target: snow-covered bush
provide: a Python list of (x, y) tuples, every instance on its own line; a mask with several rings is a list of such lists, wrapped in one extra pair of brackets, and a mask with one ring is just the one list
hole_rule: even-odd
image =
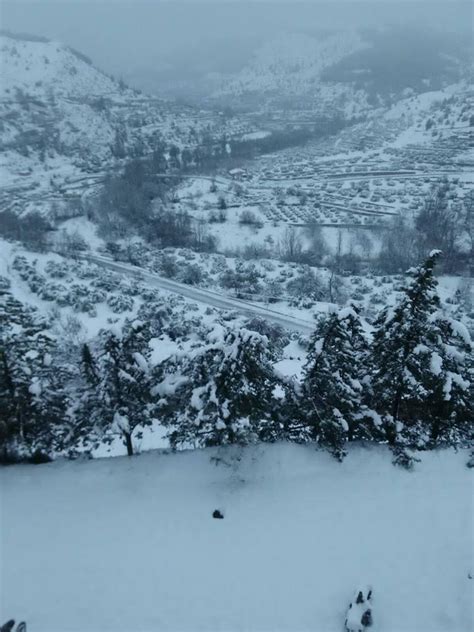
[(259, 228), (263, 226), (262, 222), (256, 215), (253, 211), (247, 209), (242, 211), (239, 217), (239, 223), (243, 225), (247, 225), (254, 226)]
[(9, 290), (11, 286), (11, 282), (8, 278), (1, 275), (0, 276), (0, 291), (2, 291)]
[(139, 286), (140, 288), (140, 296), (143, 300), (147, 302), (151, 302), (159, 300), (159, 296), (160, 296), (159, 290), (151, 288), (144, 286), (143, 287)]
[(381, 293), (377, 293), (375, 292), (373, 293), (372, 293), (369, 299), (369, 304), (372, 305), (377, 305), (382, 304), (384, 303), (384, 299)]
[(36, 269), (37, 261), (35, 260), (31, 263), (23, 256), (20, 255), (15, 257), (12, 263), (12, 267), (18, 272), (21, 279), (26, 282), (33, 293), (38, 293), (39, 289), (45, 284), (46, 280), (44, 276), (38, 273)]
[(168, 255), (163, 255), (160, 260), (158, 266), (158, 272), (167, 278), (175, 278), (179, 271), (179, 267), (177, 262), (176, 257)]
[(98, 266), (81, 263), (76, 266), (74, 270), (76, 276), (81, 279), (95, 279), (103, 273)]
[(51, 282), (47, 282), (41, 289), (38, 294), (43, 300), (50, 301), (58, 302), (60, 305), (62, 300), (64, 302), (64, 298), (67, 294), (67, 288), (63, 284)]
[(306, 267), (303, 272), (287, 283), (286, 288), (289, 295), (295, 299), (290, 303), (298, 305), (303, 302), (305, 306), (310, 307), (315, 301), (322, 300), (325, 295), (325, 290), (323, 284), (316, 274), (310, 267)]
[(237, 262), (235, 271), (230, 269), (226, 270), (220, 275), (219, 282), (222, 287), (230, 289), (234, 289), (237, 293), (254, 294), (261, 291), (260, 281), (263, 275), (258, 271), (255, 265), (251, 264), (244, 265), (241, 261)]
[(120, 313), (132, 310), (134, 305), (134, 301), (132, 297), (128, 296), (112, 294), (107, 297), (106, 303), (114, 313)]
[(204, 276), (203, 272), (201, 268), (198, 264), (187, 264), (181, 268), (177, 278), (180, 282), (191, 285), (199, 285), (203, 280)]
[(100, 275), (93, 279), (91, 283), (94, 287), (99, 288), (108, 292), (112, 292), (119, 286), (121, 278), (118, 274), (109, 271), (101, 270)]
[(274, 303), (278, 301), (282, 297), (283, 291), (283, 287), (281, 283), (276, 280), (268, 280), (263, 286), (262, 291), (262, 295), (266, 301), (270, 303)]
[(121, 294), (129, 296), (136, 296), (140, 294), (141, 288), (140, 284), (135, 281), (128, 281), (122, 280), (120, 284), (117, 289)]
[(53, 278), (62, 278), (66, 277), (69, 273), (69, 268), (68, 264), (64, 261), (60, 262), (50, 260), (46, 263), (45, 270), (48, 275)]
[(364, 301), (364, 294), (359, 287), (358, 289), (352, 292), (351, 292), (350, 296), (352, 300), (352, 301), (356, 301), (360, 302)]

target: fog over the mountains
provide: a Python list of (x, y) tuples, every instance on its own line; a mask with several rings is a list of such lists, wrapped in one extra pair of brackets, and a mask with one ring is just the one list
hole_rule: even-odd
[(134, 86), (151, 91), (160, 90), (169, 80), (198, 82), (212, 74), (236, 72), (246, 64), (258, 46), (281, 32), (295, 32), (313, 35), (333, 29), (378, 28), (389, 25), (439, 31), (458, 39), (469, 40), (472, 21), (472, 6), (470, 2), (446, 1), (441, 2), (391, 1), (380, 0), (369, 2), (334, 0), (327, 2), (242, 2), (238, 1), (204, 2), (200, 0), (167, 2), (99, 0), (64, 0), (60, 2), (48, 0), (6, 0), (1, 3), (1, 28), (16, 32), (24, 32), (61, 41), (90, 56), (94, 63), (108, 72), (121, 76)]

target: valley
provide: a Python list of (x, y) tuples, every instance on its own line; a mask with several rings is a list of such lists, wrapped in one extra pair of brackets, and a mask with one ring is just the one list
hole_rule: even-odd
[[(257, 3), (191, 3), (177, 18), (170, 3), (72, 3), (76, 18), (70, 41), (53, 37), (69, 24), (65, 6), (29, 5), (30, 14), (49, 17), (37, 33), (0, 30), (0, 632), (128, 631), (317, 632), (465, 632), (472, 623), (472, 468), (474, 464), (474, 254), (474, 101), (472, 44), (464, 28), (417, 21), (378, 21), (390, 4), (362, 20), (348, 5), (329, 21), (330, 7)], [(95, 16), (109, 16), (98, 40)]]

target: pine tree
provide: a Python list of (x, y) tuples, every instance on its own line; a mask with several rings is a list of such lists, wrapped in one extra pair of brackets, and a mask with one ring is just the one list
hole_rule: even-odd
[(5, 291), (1, 291), (0, 296), (0, 446), (4, 458), (14, 458), (29, 457), (38, 452), (49, 454), (62, 447), (68, 424), (65, 370), (60, 370), (55, 366), (56, 348), (54, 341), (47, 331), (47, 323), (39, 317), (33, 309), (24, 306)]
[(140, 320), (125, 324), (122, 332), (100, 331), (98, 348), (95, 357), (88, 345), (82, 348), (82, 372), (87, 385), (78, 412), (77, 439), (87, 443), (104, 440), (110, 441), (114, 432), (121, 434), (129, 456), (134, 454), (133, 437), (135, 429), (153, 424), (153, 409), (147, 345), (149, 338), (147, 328)]
[(433, 328), (433, 345), (426, 354), (427, 374), (427, 386), (428, 394), (422, 414), (429, 423), (429, 443), (435, 445), (440, 442), (456, 445), (468, 441), (474, 429), (474, 396), (472, 378), (473, 372), (473, 347), (468, 330), (461, 322), (450, 317), (439, 310), (433, 316), (430, 323)]
[[(175, 428), (170, 437), (172, 445), (191, 444), (202, 446), (212, 446), (237, 443), (244, 444), (263, 438), (273, 438), (276, 431), (274, 409), (275, 404), (274, 391), (278, 381), (272, 367), (267, 337), (248, 330), (229, 331), (223, 339), (212, 342), (192, 358), (187, 360), (183, 368), (183, 375), (186, 381), (176, 392), (175, 399), (176, 405), (173, 423)], [(184, 408), (179, 405), (184, 402)]]
[(301, 408), (312, 438), (327, 446), (337, 458), (342, 459), (345, 453), (344, 448), (346, 441), (364, 437), (366, 431), (360, 423), (361, 404), (363, 387), (362, 380), (365, 376), (367, 343), (359, 316), (355, 308), (349, 307), (321, 318), (311, 339), (305, 368), (301, 398)]
[(371, 352), (372, 378), (372, 406), (381, 415), (386, 439), (391, 445), (401, 442), (424, 445), (452, 436), (453, 429), (467, 423), (469, 416), (469, 373), (467, 364), (471, 345), (467, 331), (460, 323), (443, 315), (434, 274), (434, 268), (441, 253), (433, 250), (423, 265), (411, 271), (413, 279), (395, 308), (385, 308), (375, 322), (375, 333)]
[(76, 392), (76, 399), (73, 412), (74, 419), (73, 438), (73, 446), (83, 448), (93, 446), (97, 447), (103, 439), (105, 422), (101, 415), (102, 408), (101, 393), (99, 386), (100, 382), (99, 369), (94, 352), (90, 345), (86, 343), (81, 346), (79, 368), (79, 376)]

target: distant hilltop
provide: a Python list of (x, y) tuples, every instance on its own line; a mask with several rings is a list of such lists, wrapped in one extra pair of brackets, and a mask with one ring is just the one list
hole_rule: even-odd
[[(7, 29), (0, 29), (0, 36), (8, 37), (13, 40), (30, 42), (47, 43), (51, 43), (52, 40), (43, 36), (36, 35), (27, 33), (16, 33), (11, 31)], [(89, 57), (78, 51), (72, 47), (66, 45), (62, 45), (64, 48), (89, 65), (93, 65), (92, 61)]]

